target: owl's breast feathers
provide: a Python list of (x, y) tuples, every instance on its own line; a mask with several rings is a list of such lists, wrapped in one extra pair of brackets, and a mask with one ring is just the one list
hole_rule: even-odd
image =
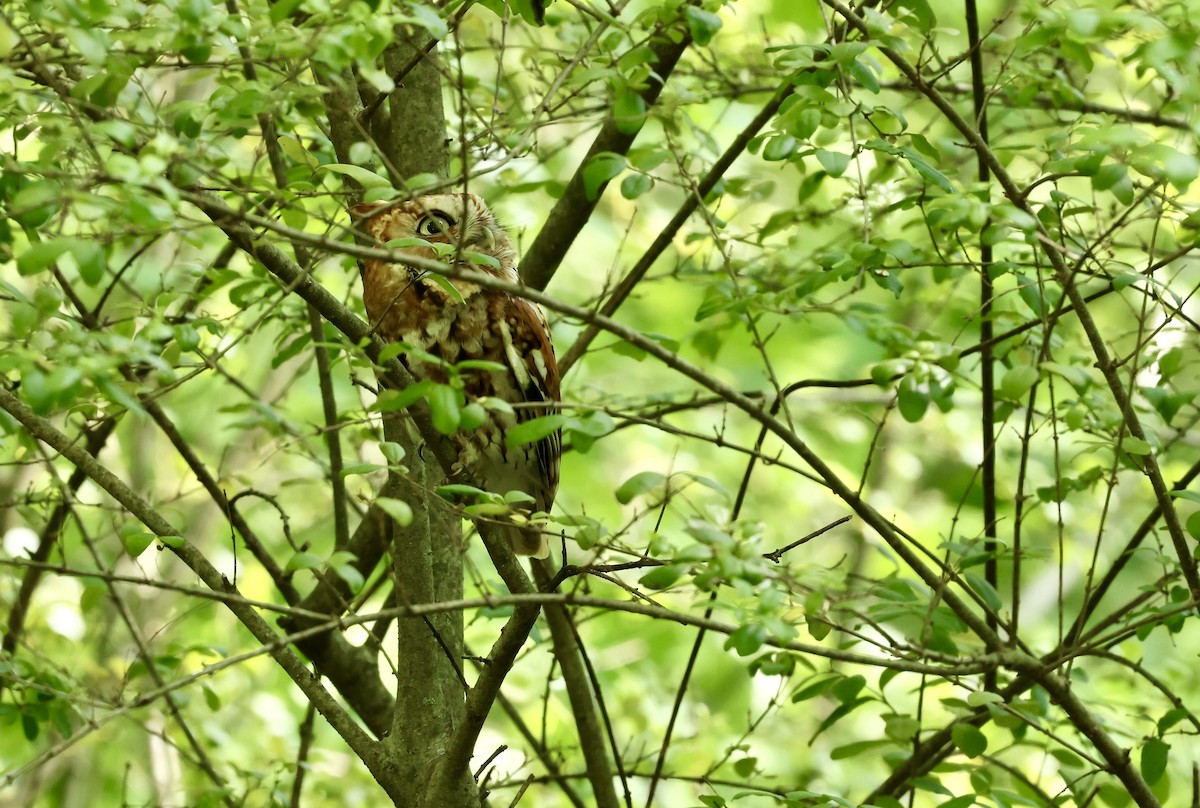
[[(561, 436), (557, 431), (533, 443), (509, 447), (505, 436), (515, 424), (555, 411), (560, 393), (560, 380), (548, 325), (540, 307), (519, 296), (450, 278), (454, 290), (446, 289), (446, 279), (396, 263), (367, 259), (363, 271), (364, 301), (371, 324), (385, 340), (407, 343), (413, 350), (403, 360), (416, 379), (448, 382), (448, 367), (470, 360), (487, 360), (495, 369), (468, 369), (459, 376), (468, 401), (494, 397), (513, 406), (511, 413), (493, 407), (480, 427), (455, 435), (460, 461), (490, 492), (502, 493), (518, 489), (533, 496), (537, 510), (549, 511), (558, 486)], [(434, 195), (397, 203), (372, 203), (354, 206), (351, 211), (366, 232), (382, 244), (404, 241), (403, 254), (438, 261), (432, 245), (443, 244), (489, 255), (496, 263), (473, 268), (511, 282), (518, 281), (511, 242), (481, 199), (467, 193)], [(505, 525), (513, 548), (521, 554), (545, 556), (547, 545), (537, 525)]]
[[(498, 416), (510, 425), (553, 412), (560, 395), (560, 381), (548, 327), (540, 308), (524, 299), (506, 292), (473, 286), (463, 290), (461, 303), (429, 277), (414, 278), (403, 266), (367, 260), (364, 273), (364, 300), (370, 321), (384, 340), (403, 342), (450, 365), (469, 360), (488, 360), (504, 366), (504, 371), (472, 370), (462, 375), (463, 389), (468, 401), (492, 396), (516, 405), (514, 416)], [(538, 509), (548, 511), (557, 489), (561, 438), (557, 432), (533, 445), (506, 448), (502, 435), (492, 435), (485, 429), (464, 435), (463, 450), (481, 457), (463, 457), (465, 464), (489, 466), (496, 470), (489, 474), (502, 494), (506, 485), (535, 494)], [(409, 356), (404, 362), (416, 378), (447, 382), (445, 365)], [(536, 466), (544, 485), (533, 489), (525, 480), (497, 480), (499, 469), (515, 465)], [(531, 465), (509, 456), (513, 452), (531, 454)]]

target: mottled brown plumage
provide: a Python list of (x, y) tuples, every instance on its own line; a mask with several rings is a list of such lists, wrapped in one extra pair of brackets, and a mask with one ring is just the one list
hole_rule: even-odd
[[(550, 510), (558, 483), (561, 438), (557, 432), (537, 442), (516, 447), (506, 447), (505, 434), (514, 424), (550, 412), (559, 398), (559, 377), (548, 325), (540, 307), (520, 297), (450, 278), (458, 296), (443, 287), (445, 280), (404, 265), (368, 259), (363, 270), (364, 301), (370, 321), (384, 340), (400, 341), (451, 364), (472, 360), (488, 360), (503, 366), (504, 370), (468, 372), (464, 377), (467, 400), (495, 397), (517, 406), (513, 415), (493, 411), (478, 429), (462, 432), (456, 437), (461, 463), (475, 481), (494, 493), (520, 490), (534, 497), (537, 511)], [(508, 237), (481, 199), (473, 194), (437, 194), (399, 203), (369, 203), (351, 208), (359, 226), (381, 242), (417, 238), (491, 256), (499, 262), (499, 268), (478, 264), (471, 267), (510, 282), (518, 282), (514, 252)], [(542, 557), (548, 552), (545, 540), (535, 527), (506, 527), (514, 552)], [(416, 378), (447, 381), (443, 366), (409, 355), (404, 362)], [(434, 249), (420, 245), (403, 247), (408, 254), (437, 261)]]

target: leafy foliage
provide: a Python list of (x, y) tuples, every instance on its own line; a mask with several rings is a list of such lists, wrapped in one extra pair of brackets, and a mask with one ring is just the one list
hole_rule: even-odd
[[(695, 805), (1149, 805), (1187, 802), (1200, 726), (1191, 680), (1196, 638), (1200, 385), (1196, 198), (1200, 36), (1189, 4), (1072, 2), (980, 6), (978, 44), (959, 8), (915, 0), (883, 4), (764, 2), (261, 2), (25, 0), (0, 8), (0, 344), (5, 516), (0, 599), (8, 615), (0, 664), (0, 780), (22, 804), (71, 805), (79, 788), (103, 804), (342, 804), (379, 801), (379, 773), (350, 738), (377, 719), (358, 699), (391, 689), (403, 652), (388, 638), (413, 605), (382, 558), (392, 536), (350, 547), (350, 530), (437, 531), (438, 518), (529, 518), (563, 536), (550, 572), (579, 640), (604, 728), (580, 722), (567, 657), (477, 540), (466, 545), (468, 658), (479, 659), (501, 636), (533, 631), (505, 666), (461, 666), (468, 686), (499, 670), (504, 691), (477, 740), (471, 770), (496, 804)], [(504, 402), (467, 399), (463, 377), (489, 368), (443, 363), (445, 380), (377, 389), (411, 346), (373, 347), (362, 314), (348, 204), (406, 195), (439, 183), (484, 194), (533, 257), (561, 238), (567, 258), (524, 270), (553, 276), (547, 307), (565, 368), (563, 408), (509, 433), (514, 445), (564, 431), (563, 486), (553, 514), (513, 514), (525, 497), (421, 476), (440, 436), (474, 428)], [(407, 166), (375, 117), (402, 116), (417, 85), (393, 46), (398, 33), (438, 46), (452, 178)], [(314, 717), (310, 676), (288, 671), (236, 604), (296, 632), (316, 592), (346, 654), (367, 655), (354, 682), (309, 659), (358, 718)], [(379, 430), (408, 412), (431, 425), (408, 445)], [(106, 477), (51, 440), (56, 431), (139, 497), (118, 499)], [(477, 273), (488, 257), (448, 251), (446, 273)], [(615, 778), (601, 783), (587, 754), (610, 758)]]

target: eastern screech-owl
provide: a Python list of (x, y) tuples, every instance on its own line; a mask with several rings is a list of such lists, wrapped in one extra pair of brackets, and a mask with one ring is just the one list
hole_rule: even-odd
[[(504, 440), (508, 429), (517, 423), (552, 411), (559, 398), (560, 379), (546, 318), (540, 307), (520, 297), (451, 278), (457, 297), (427, 273), (405, 265), (367, 259), (363, 271), (364, 302), (371, 323), (385, 340), (402, 342), (451, 364), (469, 360), (488, 360), (503, 366), (503, 370), (469, 372), (465, 377), (465, 392), (469, 401), (493, 395), (515, 406), (513, 415), (489, 411), (489, 418), (477, 429), (458, 433), (456, 440), (461, 464), (476, 481), (497, 494), (516, 489), (533, 496), (537, 510), (549, 511), (558, 485), (561, 435), (557, 432), (535, 443), (509, 447)], [(491, 256), (497, 260), (499, 268), (479, 264), (472, 267), (510, 282), (518, 282), (510, 239), (482, 200), (473, 193), (430, 195), (399, 203), (367, 203), (350, 208), (360, 226), (382, 243), (404, 238), (417, 238)], [(549, 552), (543, 534), (534, 527), (511, 525), (504, 527), (515, 553), (543, 557)], [(444, 367), (409, 355), (404, 362), (415, 378), (446, 382)], [(404, 248), (411, 255), (437, 260), (434, 250), (420, 245)]]

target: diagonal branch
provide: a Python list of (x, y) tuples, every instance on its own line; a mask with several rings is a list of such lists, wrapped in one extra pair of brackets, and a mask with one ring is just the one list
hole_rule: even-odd
[[(653, 265), (671, 244), (679, 231), (736, 160), (746, 149), (749, 143), (775, 114), (794, 90), (795, 86), (790, 79), (782, 84), (767, 103), (735, 139), (687, 197), (676, 213), (633, 267), (621, 280), (600, 309), (601, 314), (611, 317), (617, 310)], [(569, 369), (585, 352), (601, 329), (590, 324), (579, 336), (569, 349), (560, 363), (560, 369), (564, 376)]]
[[(774, 434), (807, 463), (826, 486), (843, 501), (924, 581), (991, 651), (999, 650), (1005, 643), (955, 591), (947, 586), (941, 575), (922, 561), (919, 549), (855, 491), (791, 427), (763, 408), (758, 400), (738, 390), (632, 328), (583, 307), (571, 305), (520, 283), (511, 283), (469, 267), (439, 263), (394, 250), (361, 247), (308, 234), (250, 214), (238, 214), (212, 195), (183, 192), (185, 197), (210, 215), (223, 229), (250, 244), (255, 256), (319, 310), (348, 336), (359, 342), (367, 339), (366, 324), (347, 310), (311, 277), (303, 274), (283, 253), (262, 244), (246, 222), (337, 252), (427, 269), (450, 278), (466, 280), (485, 288), (503, 290), (598, 327), (643, 350), (673, 370), (715, 393)], [(423, 419), (422, 435), (429, 428), (435, 452), (449, 443), (433, 429), (428, 419), (428, 409), (414, 405), (408, 412)], [(989, 610), (969, 586), (961, 585), (986, 614)], [(379, 342), (366, 342), (369, 355), (378, 357)], [(394, 363), (401, 379), (409, 378), (398, 363)]]
[[(876, 46), (968, 141), (979, 157), (981, 163), (996, 178), (1009, 202), (1026, 214), (1035, 222), (1043, 250), (1080, 321), (1100, 370), (1120, 411), (1129, 434), (1141, 441), (1146, 442), (1146, 434), (1134, 409), (1129, 392), (1120, 378), (1118, 366), (1111, 358), (1104, 337), (1092, 316), (1058, 245), (1050, 236), (1023, 193), (977, 129), (959, 113), (952, 103), (922, 76), (920, 71), (895, 50), (882, 44)], [(1155, 497), (1159, 504), (1184, 577), (1193, 600), (1200, 600), (1200, 576), (1195, 559), (1157, 460), (1152, 453), (1142, 456), (1143, 470), (1150, 480)], [(840, 0), (822, 0), (864, 35), (870, 36), (867, 22)]]
[[(188, 199), (205, 213), (241, 249), (250, 255), (286, 284), (290, 290), (315, 307), (320, 314), (353, 342), (362, 346), (368, 357), (378, 364), (379, 353), (385, 345), (373, 334), (367, 323), (353, 313), (309, 274), (279, 249), (263, 241), (246, 223), (247, 217), (235, 211), (214, 195), (188, 193)], [(449, 472), (457, 461), (457, 453), (448, 439), (434, 428), (427, 406), (421, 401), (408, 408), (408, 413), (444, 471)], [(383, 363), (391, 386), (401, 389), (412, 383), (411, 374), (395, 359)], [(304, 234), (299, 231), (292, 231), (303, 242)]]
[[(76, 467), (62, 489), (62, 500), (55, 506), (40, 533), (37, 546), (29, 559), (37, 564), (44, 563), (50, 555), (51, 550), (57, 545), (60, 533), (71, 511), (71, 499), (87, 478), (83, 471)], [(17, 595), (10, 610), (6, 629), (0, 647), (0, 652), (6, 656), (14, 653), (22, 637), (26, 615), (33, 596), (45, 570), (36, 566), (30, 566), (25, 572)], [(86, 452), (95, 457), (104, 446), (116, 426), (118, 419), (115, 415), (103, 421), (94, 428), (86, 432)]]
[[(614, 114), (605, 119), (600, 131), (522, 260), (522, 278), (530, 286), (541, 291), (547, 286), (567, 252), (590, 217), (609, 182), (603, 182), (589, 198), (584, 177), (591, 159), (604, 152), (625, 155), (641, 130), (641, 124), (634, 129), (627, 120), (618, 121)], [(678, 41), (671, 40), (671, 30), (661, 32), (649, 45), (655, 56), (648, 66), (653, 78), (640, 93), (647, 109), (652, 108), (676, 64), (693, 39), (685, 28)]]
[[(382, 757), (376, 744), (311, 673), (296, 654), (280, 643), (280, 637), (251, 606), (239, 600), (230, 600), (227, 607), (264, 647), (357, 755), (389, 794), (399, 793), (399, 787)], [(181, 533), (140, 496), (96, 459), (58, 430), (47, 420), (38, 416), (7, 389), (0, 389), (0, 406), (20, 423), (33, 436), (53, 448), (87, 475), (93, 482), (116, 500), (158, 537), (180, 537)], [(185, 541), (172, 540), (167, 546), (214, 591), (237, 595), (238, 591), (193, 545)]]

